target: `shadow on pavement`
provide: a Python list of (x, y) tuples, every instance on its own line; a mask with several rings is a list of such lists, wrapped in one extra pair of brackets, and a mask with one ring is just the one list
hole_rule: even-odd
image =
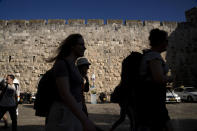
[(43, 131), (44, 130), (44, 126), (34, 125), (28, 125), (24, 126), (20, 126), (18, 127), (18, 131)]
[[(24, 126), (18, 126), (18, 131), (43, 131), (44, 130), (44, 126), (34, 125), (26, 125)], [(10, 128), (4, 129), (1, 127), (0, 128), (1, 131), (11, 131), (11, 125), (8, 127)]]
[[(90, 113), (89, 116), (99, 128), (103, 129), (103, 130), (107, 131), (111, 128), (112, 124), (116, 121), (114, 120), (118, 120), (119, 116), (119, 115), (102, 114), (94, 114)], [(197, 131), (197, 119), (172, 119), (172, 124), (175, 130), (173, 131)], [(129, 131), (130, 127), (129, 125), (129, 121), (127, 117), (123, 123), (121, 123), (121, 125), (115, 130), (120, 131)], [(92, 119), (93, 118), (95, 119)]]
[(175, 131), (197, 131), (197, 119), (172, 119), (172, 122), (175, 129)]
[[(104, 131), (108, 131), (111, 127), (114, 122), (116, 122), (113, 120), (117, 120), (119, 116), (118, 115), (100, 114), (89, 114), (89, 116), (94, 122), (97, 126), (98, 127)], [(172, 119), (172, 123), (174, 128), (174, 131), (197, 131), (197, 119)], [(42, 131), (44, 130), (44, 126), (42, 125), (25, 125), (23, 126), (18, 126), (18, 131)], [(126, 118), (124, 122), (115, 130), (119, 131), (129, 131), (129, 120)], [(7, 129), (2, 129), (0, 126), (0, 130), (3, 131), (11, 131), (11, 124), (10, 127)], [(93, 118), (95, 119), (92, 119)]]
[[(114, 122), (115, 124), (115, 121), (119, 119), (119, 115), (103, 114), (97, 114), (89, 113), (89, 118), (100, 128), (105, 131), (108, 131), (111, 127)], [(115, 130), (120, 131), (129, 131), (129, 121), (127, 117), (123, 123), (121, 123), (121, 125)]]

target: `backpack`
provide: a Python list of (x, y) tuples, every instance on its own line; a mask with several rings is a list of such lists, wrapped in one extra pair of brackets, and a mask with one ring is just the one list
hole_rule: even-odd
[(120, 103), (121, 101), (121, 96), (123, 93), (122, 92), (122, 88), (119, 84), (118, 86), (116, 86), (113, 92), (110, 97), (110, 101), (113, 103)]
[(55, 100), (57, 99), (58, 95), (56, 87), (55, 77), (53, 72), (53, 68), (49, 70), (43, 75), (38, 84), (37, 90), (36, 97), (34, 104), (35, 114), (37, 116), (43, 117), (47, 117), (48, 116), (50, 107), (54, 101)]
[(16, 90), (18, 90), (19, 84), (17, 83), (13, 83), (15, 87)]
[[(61, 99), (58, 92), (56, 84), (56, 79), (54, 75), (54, 70), (52, 67), (50, 70), (46, 71), (47, 72), (43, 75), (38, 84), (37, 90), (36, 97), (34, 104), (35, 114), (37, 116), (43, 117), (47, 117), (49, 113), (50, 108), (53, 102), (56, 101), (61, 101)], [(64, 59), (65, 64), (68, 69), (68, 74), (70, 78), (70, 68), (67, 61), (65, 60)]]
[(114, 103), (120, 103), (122, 101), (128, 100), (129, 97), (133, 97), (133, 94), (135, 94), (133, 90), (133, 86), (134, 88), (138, 83), (140, 78), (139, 75), (139, 70), (141, 62), (143, 56), (144, 55), (138, 52), (131, 52), (130, 55), (129, 55), (124, 59), (122, 63), (121, 80), (120, 84), (117, 86), (115, 88), (112, 94), (111, 93), (111, 97), (110, 101)]

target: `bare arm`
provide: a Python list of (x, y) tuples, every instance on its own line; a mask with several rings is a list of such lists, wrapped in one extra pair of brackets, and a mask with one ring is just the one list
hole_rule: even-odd
[(56, 78), (57, 87), (61, 98), (63, 101), (63, 102), (72, 112), (81, 122), (83, 126), (85, 131), (95, 131), (95, 129), (94, 124), (90, 121), (82, 110), (80, 110), (76, 101), (72, 95), (71, 94), (69, 90), (70, 85), (69, 84), (69, 78), (67, 77), (58, 77), (60, 78)]
[(162, 66), (159, 60), (151, 60), (149, 63), (149, 65), (150, 71), (152, 75), (153, 81), (159, 84), (166, 84), (167, 82), (167, 78), (164, 74), (162, 67)]
[(89, 81), (87, 75), (85, 78), (86, 82), (84, 86), (84, 90), (83, 88), (84, 92), (88, 92), (89, 90)]

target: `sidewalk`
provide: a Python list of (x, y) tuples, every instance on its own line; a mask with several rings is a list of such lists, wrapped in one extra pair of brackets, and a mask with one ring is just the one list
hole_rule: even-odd
[[(167, 105), (169, 112), (170, 115), (173, 120), (173, 123), (176, 129), (175, 131), (197, 131), (197, 103), (181, 103), (179, 104), (169, 104)], [(87, 104), (90, 119), (93, 120), (96, 125), (105, 131), (109, 131), (109, 130), (111, 126), (119, 117), (119, 106), (116, 104), (106, 103), (108, 104)], [(18, 131), (43, 131), (44, 129), (44, 118), (34, 116), (35, 111), (33, 109), (33, 105), (24, 104), (19, 106), (18, 129)], [(117, 131), (129, 131), (129, 122), (127, 118), (126, 119), (117, 129)], [(11, 121), (9, 118), (9, 124), (10, 128), (5, 130), (1, 128), (3, 124), (4, 123), (0, 122), (0, 131), (11, 131)]]

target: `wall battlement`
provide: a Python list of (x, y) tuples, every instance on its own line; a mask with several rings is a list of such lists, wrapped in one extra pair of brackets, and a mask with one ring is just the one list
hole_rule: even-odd
[(21, 83), (21, 90), (35, 92), (37, 83), (39, 79), (40, 74), (42, 74), (52, 66), (52, 64), (46, 63), (45, 59), (54, 56), (56, 50), (60, 43), (69, 35), (73, 33), (78, 33), (82, 34), (85, 40), (87, 50), (86, 50), (85, 55), (91, 63), (89, 77), (94, 73), (96, 77), (96, 81), (95, 85), (98, 93), (102, 92), (111, 93), (116, 85), (117, 86), (120, 81), (121, 67), (122, 60), (132, 51), (137, 51), (141, 52), (144, 48), (149, 48), (149, 43), (148, 38), (150, 30), (154, 28), (158, 28), (167, 31), (169, 35), (169, 46), (165, 56), (175, 81), (174, 86), (180, 86), (181, 84), (189, 86), (197, 86), (196, 75), (197, 77), (197, 64), (196, 60), (197, 54), (196, 52), (197, 48), (197, 27), (195, 22), (197, 17), (197, 8), (193, 8), (186, 12), (187, 22), (153, 21), (148, 20), (144, 21), (138, 20), (116, 20), (110, 19), (105, 21), (102, 19), (90, 19), (86, 21), (83, 19), (74, 19), (66, 20), (62, 19), (36, 20), (0, 20), (0, 78), (8, 74), (18, 74), (20, 75), (19, 79)]
[[(37, 19), (39, 20), (0, 20), (0, 24), (1, 26), (16, 25), (27, 26), (36, 25), (109, 25), (114, 24), (128, 26), (135, 26), (133, 25), (142, 26), (148, 26), (154, 24), (156, 24), (160, 26), (175, 26), (179, 23), (178, 22), (162, 21), (164, 22), (157, 21), (153, 21), (149, 20), (145, 21), (137, 20), (128, 20), (122, 21), (124, 20), (118, 20), (112, 19), (106, 20), (106, 24), (104, 24), (104, 20), (100, 19), (89, 19), (86, 21), (84, 19), (71, 19), (67, 20), (61, 19), (55, 19), (43, 20)], [(85, 23), (86, 22), (87, 22), (87, 24)]]
[(197, 6), (185, 12), (186, 17), (187, 21), (197, 25)]

